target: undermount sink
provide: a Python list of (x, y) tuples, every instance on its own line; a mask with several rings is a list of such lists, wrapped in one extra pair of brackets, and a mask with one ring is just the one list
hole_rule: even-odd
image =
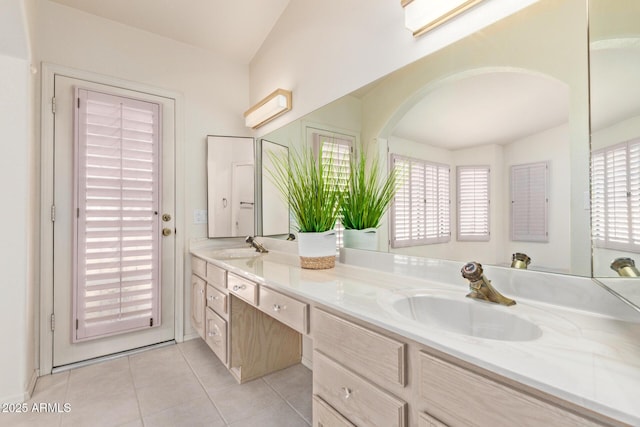
[(417, 294), (412, 296), (398, 295), (391, 305), (391, 310), (403, 317), (416, 322), (448, 331), (469, 336), (495, 340), (510, 341), (528, 341), (538, 339), (542, 334), (542, 330), (535, 324), (526, 319), (509, 312), (514, 307), (506, 307), (469, 299), (461, 295), (459, 299), (431, 294)]
[(215, 259), (225, 260), (240, 259), (247, 259), (259, 257), (264, 254), (258, 252), (253, 248), (233, 248), (231, 249), (225, 249), (208, 252), (205, 254), (208, 256)]

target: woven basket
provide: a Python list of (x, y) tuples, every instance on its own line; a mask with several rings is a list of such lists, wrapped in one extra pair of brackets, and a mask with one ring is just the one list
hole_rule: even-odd
[(315, 270), (324, 269), (330, 269), (335, 267), (335, 262), (336, 258), (333, 254), (332, 256), (316, 257), (306, 257), (300, 256), (301, 264), (302, 269), (311, 269)]

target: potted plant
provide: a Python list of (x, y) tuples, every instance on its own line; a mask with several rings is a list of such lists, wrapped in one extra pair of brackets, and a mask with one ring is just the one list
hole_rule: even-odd
[(300, 151), (292, 150), (291, 156), (270, 154), (272, 161), (272, 169), (268, 170), (269, 177), (287, 201), (298, 228), (298, 248), (302, 268), (313, 269), (333, 268), (335, 264), (336, 252), (336, 234), (334, 230), (339, 211), (342, 194), (331, 179), (334, 174), (334, 164), (333, 159), (327, 159), (323, 162), (316, 159), (310, 147), (306, 147)]
[(375, 156), (369, 165), (365, 151), (360, 149), (360, 155), (356, 160), (353, 155), (350, 160), (350, 167), (349, 178), (345, 188), (340, 207), (341, 221), (344, 227), (344, 247), (372, 250), (377, 250), (377, 230), (384, 215), (395, 195), (397, 188), (397, 172), (393, 168), (385, 178), (379, 164), (379, 156)]

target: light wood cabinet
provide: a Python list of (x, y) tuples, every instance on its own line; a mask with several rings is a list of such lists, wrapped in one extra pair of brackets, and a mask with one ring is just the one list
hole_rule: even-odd
[(406, 344), (378, 333), (347, 320), (318, 309), (314, 309), (312, 319), (314, 344), (317, 348), (330, 350), (330, 355), (344, 365), (364, 376), (379, 381), (384, 384), (405, 386), (406, 382)]
[(227, 302), (228, 298), (226, 294), (212, 285), (207, 285), (206, 294), (206, 305), (220, 315), (225, 318), (228, 312), (228, 307)]
[(191, 280), (191, 324), (194, 329), (201, 338), (205, 338), (205, 290), (206, 282), (202, 279), (195, 275), (192, 275)]
[(233, 274), (228, 274), (227, 281), (227, 287), (230, 292), (254, 306), (257, 306), (258, 302), (258, 285), (250, 281), (237, 276)]
[(287, 325), (297, 331), (304, 334), (308, 333), (308, 309), (309, 305), (274, 290), (263, 287), (260, 287), (259, 308), (264, 312), (281, 322)]
[(313, 399), (313, 411), (312, 415), (313, 421), (313, 427), (357, 427), (350, 422), (321, 398), (314, 394)]
[(314, 374), (313, 393), (325, 401), (351, 422), (357, 425), (388, 427), (403, 427), (407, 425), (407, 404), (386, 391), (346, 368), (319, 351), (314, 351)]
[(205, 325), (205, 341), (220, 360), (226, 365), (228, 359), (227, 350), (227, 322), (210, 308), (205, 309), (206, 314)]
[(437, 419), (426, 413), (419, 413), (418, 427), (448, 427), (448, 426)]

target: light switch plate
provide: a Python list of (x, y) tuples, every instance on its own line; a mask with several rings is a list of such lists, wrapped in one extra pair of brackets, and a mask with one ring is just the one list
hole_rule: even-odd
[(207, 222), (207, 210), (196, 209), (193, 213), (193, 223), (196, 224), (206, 224)]

